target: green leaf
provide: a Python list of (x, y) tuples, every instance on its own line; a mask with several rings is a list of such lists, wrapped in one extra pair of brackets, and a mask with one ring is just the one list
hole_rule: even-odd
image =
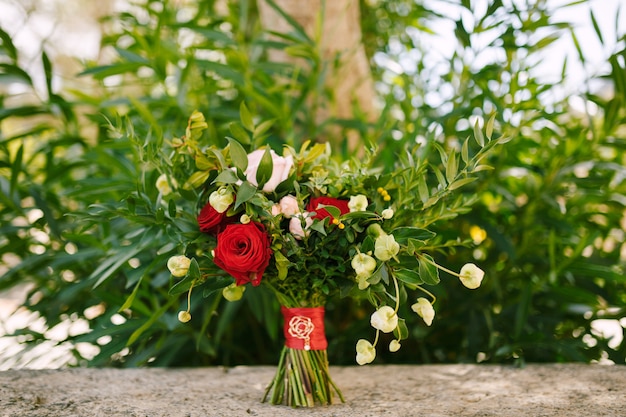
[(242, 71), (232, 67), (232, 66), (225, 64), (211, 61), (203, 60), (197, 60), (195, 61), (199, 68), (212, 72), (222, 78), (230, 80), (237, 86), (243, 86), (245, 83), (245, 79)]
[(30, 86), (33, 86), (32, 80), (28, 73), (15, 65), (0, 63), (0, 80), (7, 82), (19, 82), (24, 83)]
[(393, 230), (390, 234), (392, 234), (398, 243), (406, 245), (409, 239), (415, 239), (423, 241), (427, 241), (432, 238), (436, 236), (436, 234), (430, 230), (414, 227), (400, 227)]
[(248, 166), (248, 158), (247, 153), (240, 143), (238, 141), (231, 138), (227, 138), (230, 148), (230, 153), (231, 159), (236, 168), (237, 168), (243, 172), (245, 172)]
[(203, 298), (206, 298), (218, 291), (219, 291), (233, 283), (233, 278), (229, 276), (230, 277), (215, 277), (215, 279), (208, 281), (202, 285), (203, 292), (202, 293)]
[(11, 166), (11, 171), (10, 186), (9, 193), (12, 194), (16, 193), (17, 189), (18, 180), (22, 171), (23, 158), (24, 148), (22, 143), (16, 153), (13, 162)]
[(120, 248), (119, 252), (109, 255), (105, 261), (100, 264), (98, 268), (96, 268), (88, 278), (88, 280), (96, 280), (96, 281), (92, 288), (96, 288), (108, 279), (132, 258), (144, 249), (138, 245), (130, 248)]
[(170, 300), (153, 314), (148, 320), (132, 333), (127, 342), (125, 346), (130, 346), (148, 329), (174, 304), (177, 299), (175, 298), (170, 298)]
[(423, 254), (422, 257), (428, 260), (420, 259), (419, 274), (425, 284), (430, 285), (437, 285), (440, 281), (438, 268), (434, 264), (434, 260), (431, 256), (427, 254)]
[(240, 119), (243, 126), (246, 129), (250, 132), (254, 132), (255, 126), (254, 128), (254, 123), (253, 118), (244, 101), (242, 101), (240, 105)]
[(477, 119), (474, 125), (474, 137), (476, 141), (480, 147), (484, 147), (485, 145), (485, 140), (482, 131), (481, 131), (478, 119)]
[(239, 188), (237, 192), (236, 200), (234, 209), (236, 209), (242, 204), (248, 201), (255, 195), (257, 191), (257, 187), (256, 187), (247, 181), (243, 181)]
[(275, 121), (274, 119), (270, 119), (272, 120), (268, 120), (264, 121), (257, 126), (255, 128), (253, 132), (253, 138), (255, 141), (261, 137), (274, 125)]
[(269, 147), (268, 149), (267, 147), (264, 153), (259, 164), (256, 174), (256, 178), (259, 190), (263, 188), (263, 187), (271, 177), (273, 172), (273, 162)]
[(453, 181), (456, 176), (458, 171), (458, 167), (456, 155), (453, 151), (448, 156), (446, 168), (446, 178), (449, 184)]
[(604, 40), (599, 26), (592, 9), (590, 7), (590, 15), (592, 23), (593, 26), (596, 33), (601, 44), (604, 45)]
[(452, 191), (457, 189), (478, 179), (476, 178), (478, 177), (469, 177), (467, 178), (463, 178), (456, 181), (455, 181), (449, 185), (448, 189)]
[(469, 160), (469, 138), (465, 138), (467, 139), (463, 142), (461, 153), (461, 157), (463, 162), (467, 165), (467, 164)]
[(422, 278), (419, 273), (413, 270), (401, 268), (397, 268), (399, 269), (394, 270), (394, 275), (398, 280), (410, 285), (415, 286), (422, 284), (425, 282)]
[(303, 41), (309, 44), (315, 43), (310, 39), (302, 25), (301, 25), (292, 17), (284, 11), (272, 0), (265, 0), (271, 7), (287, 21), (294, 30), (293, 34), (296, 35), (298, 40)]
[(121, 312), (125, 310), (130, 309), (137, 294), (141, 284), (143, 277), (143, 275), (138, 281), (130, 295), (127, 298), (124, 303), (118, 310), (118, 312)]
[(418, 193), (421, 201), (424, 203), (429, 200), (429, 190), (426, 181), (425, 175), (421, 175), (418, 180)]
[(485, 133), (488, 140), (491, 140), (492, 138), (495, 120), (496, 115), (495, 113), (490, 116), (490, 117), (486, 125), (486, 131)]
[(212, 184), (234, 184), (241, 180), (239, 179), (234, 171), (229, 169), (227, 169), (223, 171), (213, 180)]
[(229, 126), (229, 130), (235, 139), (241, 143), (239, 144), (249, 145), (251, 142), (249, 134), (246, 131), (240, 124), (236, 122), (232, 122)]
[(381, 280), (386, 283), (385, 284), (389, 285), (389, 277), (387, 268), (385, 264), (386, 263), (381, 263), (376, 270), (367, 280), (371, 285), (375, 285), (378, 284)]
[(394, 330), (393, 333), (396, 338), (396, 339), (401, 340), (407, 339), (409, 337), (409, 333), (408, 328), (406, 324), (406, 320), (402, 318), (398, 318), (398, 322), (397, 326)]

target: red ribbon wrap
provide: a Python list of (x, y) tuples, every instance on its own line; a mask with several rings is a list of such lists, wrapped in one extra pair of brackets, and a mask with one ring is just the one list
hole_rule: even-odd
[(324, 307), (302, 308), (292, 308), (280, 307), (284, 318), (284, 325), (283, 329), (285, 338), (285, 346), (293, 349), (306, 350), (326, 350), (328, 345), (325, 335), (324, 322), (324, 317), (325, 311)]

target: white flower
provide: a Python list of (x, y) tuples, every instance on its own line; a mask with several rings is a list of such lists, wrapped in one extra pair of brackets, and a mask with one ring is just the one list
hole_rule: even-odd
[(211, 193), (209, 197), (209, 203), (218, 213), (222, 213), (226, 211), (230, 207), (234, 200), (233, 194), (226, 187), (222, 187), (217, 190)]
[(381, 215), (382, 217), (387, 220), (392, 218), (394, 214), (394, 213), (393, 209), (389, 208), (382, 210)]
[(425, 324), (429, 326), (431, 325), (435, 315), (434, 309), (431, 303), (425, 298), (422, 297), (417, 299), (417, 303), (413, 304), (410, 308), (416, 313), (424, 320)]
[(382, 306), (376, 311), (371, 315), (370, 324), (371, 322), (372, 327), (385, 333), (389, 333), (393, 331), (397, 326), (398, 322), (398, 317), (394, 309), (388, 306)]
[(386, 261), (392, 258), (398, 254), (400, 248), (393, 235), (381, 234), (376, 238), (375, 243), (375, 247), (374, 254), (378, 259), (382, 261)]
[(399, 341), (395, 339), (391, 341), (389, 345), (389, 351), (392, 352), (396, 352), (400, 349), (401, 345)]
[(299, 207), (297, 198), (288, 194), (287, 196), (282, 197), (278, 204), (279, 212), (283, 214), (286, 218), (290, 218), (295, 215), (300, 213), (300, 209)]
[(350, 212), (363, 211), (367, 210), (368, 202), (367, 197), (364, 195), (358, 194), (360, 195), (352, 196), (351, 195), (348, 205), (349, 210), (350, 208)]
[(191, 319), (191, 314), (187, 311), (179, 311), (178, 315), (178, 319), (180, 322), (185, 323), (189, 322)]
[[(280, 183), (286, 180), (293, 165), (293, 156), (281, 157), (272, 150), (270, 150), (270, 155), (272, 159), (272, 173), (269, 180), (264, 185), (262, 190), (265, 192), (273, 192)], [(258, 185), (256, 178), (257, 172), (262, 158), (265, 152), (265, 149), (259, 149), (248, 154), (248, 165), (245, 171), (246, 179), (254, 185)]]
[(368, 277), (373, 273), (376, 268), (376, 261), (373, 257), (363, 253), (357, 253), (353, 258), (351, 262), (352, 267), (358, 275), (364, 275)]
[(247, 224), (251, 222), (251, 220), (250, 216), (246, 214), (242, 214), (240, 217), (240, 223), (245, 224)]
[(461, 269), (459, 277), (461, 281), (464, 286), (470, 289), (474, 289), (478, 288), (481, 284), (482, 280), (484, 276), (484, 271), (483, 271), (473, 263), (466, 263)]
[(374, 360), (376, 355), (376, 351), (372, 344), (368, 341), (364, 339), (360, 339), (356, 345), (356, 362), (360, 365), (364, 365), (370, 363)]
[(293, 234), (296, 239), (301, 240), (308, 235), (308, 229), (313, 223), (313, 219), (306, 215), (309, 213), (304, 213), (305, 228), (303, 230), (302, 221), (303, 215), (294, 216), (290, 219), (289, 226), (289, 231)]
[(368, 288), (370, 284), (368, 280), (370, 276), (370, 274), (365, 275), (359, 274), (357, 274), (356, 278), (359, 290), (364, 290)]
[(241, 299), (246, 288), (243, 286), (238, 286), (234, 283), (233, 283), (223, 289), (222, 294), (225, 299), (231, 302), (240, 300)]
[(168, 259), (167, 263), (167, 267), (170, 271), (173, 276), (178, 278), (183, 277), (186, 275), (189, 269), (191, 261), (190, 259), (183, 255), (173, 256)]
[[(170, 194), (172, 191), (172, 187), (171, 189), (170, 182), (166, 174), (162, 174), (157, 178), (156, 183), (156, 187), (159, 192), (164, 196)], [(174, 180), (171, 181), (174, 185), (176, 184)]]

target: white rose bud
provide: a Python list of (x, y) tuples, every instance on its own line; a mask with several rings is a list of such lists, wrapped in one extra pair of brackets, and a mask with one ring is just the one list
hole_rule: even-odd
[(240, 222), (243, 224), (247, 224), (251, 222), (251, 220), (250, 216), (246, 214), (242, 214), (240, 218)]
[(484, 276), (484, 271), (483, 271), (473, 263), (466, 263), (461, 269), (459, 278), (464, 286), (470, 289), (474, 289), (478, 288), (481, 284), (482, 280)]
[(356, 345), (356, 362), (360, 365), (364, 365), (370, 363), (374, 360), (376, 355), (376, 351), (372, 344), (368, 341), (364, 339), (360, 339)]
[(191, 319), (191, 314), (187, 311), (179, 311), (178, 315), (178, 319), (180, 322), (185, 323), (189, 322)]
[(398, 322), (398, 317), (394, 309), (388, 306), (382, 306), (376, 311), (371, 315), (370, 324), (371, 322), (372, 327), (385, 333), (389, 333), (393, 331), (397, 326)]
[(173, 276), (179, 278), (184, 277), (187, 273), (189, 269), (191, 261), (190, 259), (183, 255), (173, 256), (168, 259), (167, 263), (167, 267)]
[(382, 210), (381, 215), (382, 217), (387, 220), (392, 218), (394, 214), (394, 213), (393, 209), (389, 208)]
[(389, 345), (389, 351), (392, 352), (396, 352), (400, 349), (401, 345), (399, 341), (395, 339), (391, 341)]
[(372, 257), (366, 254), (362, 253), (358, 253), (352, 258), (351, 265), (355, 271), (359, 275), (366, 275), (368, 276), (372, 274), (376, 268), (376, 260)]
[(240, 300), (245, 292), (245, 286), (238, 286), (234, 283), (233, 283), (223, 289), (222, 294), (225, 299), (231, 302)]
[(422, 297), (423, 298), (418, 298), (417, 302), (410, 307), (416, 313), (424, 320), (425, 324), (429, 326), (431, 325), (435, 315), (434, 309), (432, 305), (427, 299)]
[(386, 261), (392, 258), (398, 254), (400, 248), (393, 235), (381, 234), (376, 238), (375, 243), (375, 247), (374, 254), (378, 259), (382, 261)]
[[(170, 194), (172, 191), (172, 187), (171, 189), (170, 183), (166, 174), (162, 174), (157, 178), (156, 183), (156, 187), (159, 192), (164, 196)], [(174, 180), (172, 182), (175, 184)]]
[(234, 200), (233, 194), (225, 187), (221, 187), (221, 188), (211, 193), (209, 197), (209, 202), (212, 207), (219, 213), (223, 213), (230, 207)]
[(367, 197), (364, 195), (360, 195), (360, 194), (355, 196), (351, 196), (349, 201), (348, 203), (348, 207), (350, 210), (350, 212), (364, 211), (367, 209), (368, 203)]

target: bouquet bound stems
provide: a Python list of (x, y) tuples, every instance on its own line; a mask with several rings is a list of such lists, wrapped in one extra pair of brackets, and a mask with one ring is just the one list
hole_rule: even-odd
[[(172, 139), (161, 154), (160, 175), (156, 185), (165, 208), (169, 236), (178, 236), (168, 267), (176, 280), (170, 292), (176, 295), (203, 285), (205, 297), (219, 291), (230, 302), (241, 299), (248, 288), (267, 285), (283, 307), (285, 344), (281, 353), (276, 375), (267, 388), (262, 401), (299, 407), (333, 403), (333, 393), (343, 402), (341, 392), (330, 377), (324, 323), (324, 302), (333, 295), (369, 301), (374, 308), (369, 321), (376, 332), (373, 342), (363, 339), (356, 342), (356, 362), (361, 365), (374, 362), (380, 332), (394, 334), (388, 349), (395, 353), (409, 333), (404, 319), (398, 315), (401, 300), (410, 302), (412, 310), (429, 326), (435, 314), (435, 297), (426, 287), (439, 284), (441, 271), (456, 277), (468, 288), (478, 288), (484, 274), (474, 263), (467, 263), (459, 273), (440, 266), (432, 256), (454, 246), (470, 244), (467, 240), (444, 241), (430, 228), (432, 224), (468, 211), (475, 197), (456, 193), (460, 188), (475, 181), (477, 172), (488, 168), (483, 161), (501, 139), (492, 139), (493, 117), (487, 122), (485, 134), (476, 125), (474, 142), (467, 140), (449, 149), (437, 142), (406, 149), (393, 166), (375, 167), (376, 148), (368, 149), (364, 158), (343, 160), (334, 158), (327, 144), (305, 142), (299, 150), (285, 145), (280, 153), (263, 144), (271, 122), (256, 123), (242, 102), (241, 125), (234, 128), (226, 146), (219, 147), (204, 135), (207, 125), (201, 112), (192, 113), (184, 136)], [(182, 322), (191, 320), (190, 307), (178, 314)]]

